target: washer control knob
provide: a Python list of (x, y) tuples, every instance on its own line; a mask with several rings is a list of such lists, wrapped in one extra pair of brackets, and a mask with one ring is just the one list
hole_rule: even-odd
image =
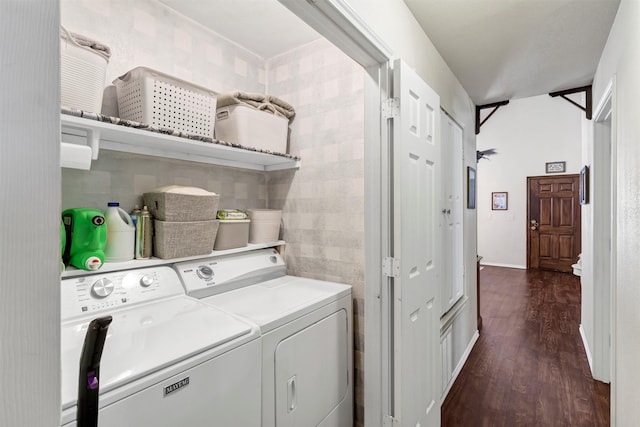
[(277, 263), (277, 257), (273, 255), (271, 256), (269, 257), (271, 258), (269, 258), (272, 263), (275, 264)]
[(108, 296), (112, 293), (114, 289), (114, 285), (112, 281), (108, 279), (104, 278), (98, 280), (94, 282), (91, 289), (94, 296), (98, 298), (104, 298)]
[(139, 282), (142, 287), (146, 287), (150, 286), (154, 282), (153, 278), (148, 275), (143, 275), (140, 279), (140, 281)]
[(213, 269), (208, 266), (202, 265), (197, 268), (196, 273), (200, 278), (204, 280), (208, 280), (212, 278), (214, 275)]

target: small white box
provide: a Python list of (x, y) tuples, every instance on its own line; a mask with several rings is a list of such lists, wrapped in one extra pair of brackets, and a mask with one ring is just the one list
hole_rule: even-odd
[(250, 220), (218, 220), (219, 226), (217, 232), (213, 249), (216, 250), (223, 250), (244, 247), (248, 245), (249, 227)]
[(240, 104), (236, 104), (217, 109), (216, 118), (215, 135), (217, 139), (270, 152), (287, 154), (287, 142), (289, 119)]

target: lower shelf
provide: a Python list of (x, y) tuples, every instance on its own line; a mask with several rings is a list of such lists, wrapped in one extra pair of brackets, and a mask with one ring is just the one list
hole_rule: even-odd
[(171, 264), (178, 262), (216, 257), (267, 248), (277, 247), (285, 245), (285, 241), (280, 240), (275, 242), (252, 244), (251, 243), (244, 247), (218, 251), (213, 251), (209, 254), (194, 256), (171, 259), (152, 258), (147, 260), (134, 260), (117, 263), (105, 263), (98, 271), (86, 271), (70, 267), (60, 275), (62, 279), (66, 278), (90, 275), (96, 275), (108, 272), (135, 269), (162, 265)]

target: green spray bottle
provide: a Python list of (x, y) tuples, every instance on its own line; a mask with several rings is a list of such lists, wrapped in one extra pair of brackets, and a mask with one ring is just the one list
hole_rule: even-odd
[(66, 233), (66, 244), (63, 256), (64, 265), (71, 265), (77, 268), (85, 270), (92, 271), (99, 269), (104, 264), (104, 251), (107, 235), (107, 228), (103, 212), (99, 210), (90, 208), (74, 208), (65, 210), (62, 214), (62, 218)]

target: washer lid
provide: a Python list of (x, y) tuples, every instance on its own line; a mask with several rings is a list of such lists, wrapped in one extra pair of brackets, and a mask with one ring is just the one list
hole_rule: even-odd
[[(101, 361), (100, 384), (100, 395), (104, 393), (207, 350), (222, 346), (221, 350), (227, 351), (255, 338), (259, 334), (249, 324), (233, 316), (185, 296), (180, 296), (136, 307), (109, 313), (114, 319), (109, 327)], [(69, 408), (76, 404), (80, 357), (87, 328), (93, 317), (63, 324), (61, 333), (62, 369), (62, 410)]]
[(245, 317), (259, 326), (263, 334), (329, 303), (351, 294), (351, 286), (337, 283), (297, 277), (293, 276), (285, 276), (203, 299), (207, 303), (224, 310)]

